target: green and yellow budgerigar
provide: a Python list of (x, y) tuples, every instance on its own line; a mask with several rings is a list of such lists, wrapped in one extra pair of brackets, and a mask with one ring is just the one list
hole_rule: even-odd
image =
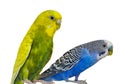
[(53, 48), (53, 37), (55, 32), (60, 28), (62, 16), (61, 17), (60, 13), (54, 10), (47, 10), (43, 12), (36, 18), (36, 19), (30, 28), (23, 40), (21, 44), (17, 55), (17, 59), (16, 59), (14, 67), (13, 72), (11, 83), (12, 84), (24, 84), (24, 82), (28, 82), (33, 81), (36, 79), (43, 68), (47, 63), (50, 60)]

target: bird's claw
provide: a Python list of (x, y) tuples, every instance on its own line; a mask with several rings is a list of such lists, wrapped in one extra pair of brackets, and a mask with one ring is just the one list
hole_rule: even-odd
[(33, 82), (39, 82), (43, 84), (55, 84), (55, 82), (47, 82), (43, 80), (36, 80)]
[(35, 82), (31, 82), (30, 80), (25, 80), (24, 83), (31, 84), (37, 84)]
[(66, 80), (66, 82), (71, 82), (79, 84), (87, 84), (86, 80), (80, 80), (76, 81), (70, 80)]

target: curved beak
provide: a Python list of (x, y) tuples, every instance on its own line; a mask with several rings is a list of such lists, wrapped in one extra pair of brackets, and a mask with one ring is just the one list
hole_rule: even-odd
[(58, 19), (56, 22), (57, 26), (56, 30), (58, 30), (60, 28), (61, 24), (61, 19)]
[(113, 51), (113, 46), (111, 46), (108, 50), (108, 55), (112, 55)]
[(56, 23), (59, 24), (61, 24), (61, 20), (59, 18)]

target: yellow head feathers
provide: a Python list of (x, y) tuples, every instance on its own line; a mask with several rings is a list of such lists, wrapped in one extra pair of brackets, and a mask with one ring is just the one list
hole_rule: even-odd
[(61, 25), (61, 21), (62, 17), (60, 13), (54, 10), (47, 10), (43, 12), (37, 17), (37, 18), (34, 23), (34, 24), (38, 26), (42, 26), (46, 32), (49, 36), (53, 36), (55, 32), (55, 31), (59, 29)]

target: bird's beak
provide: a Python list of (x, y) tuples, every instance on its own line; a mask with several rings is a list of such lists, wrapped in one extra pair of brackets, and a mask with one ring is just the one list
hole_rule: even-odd
[(113, 46), (111, 46), (108, 50), (108, 55), (112, 55), (113, 51)]
[(59, 24), (61, 24), (61, 20), (59, 18), (56, 23)]
[(58, 19), (56, 22), (57, 26), (56, 30), (58, 30), (60, 28), (61, 24), (61, 19)]

